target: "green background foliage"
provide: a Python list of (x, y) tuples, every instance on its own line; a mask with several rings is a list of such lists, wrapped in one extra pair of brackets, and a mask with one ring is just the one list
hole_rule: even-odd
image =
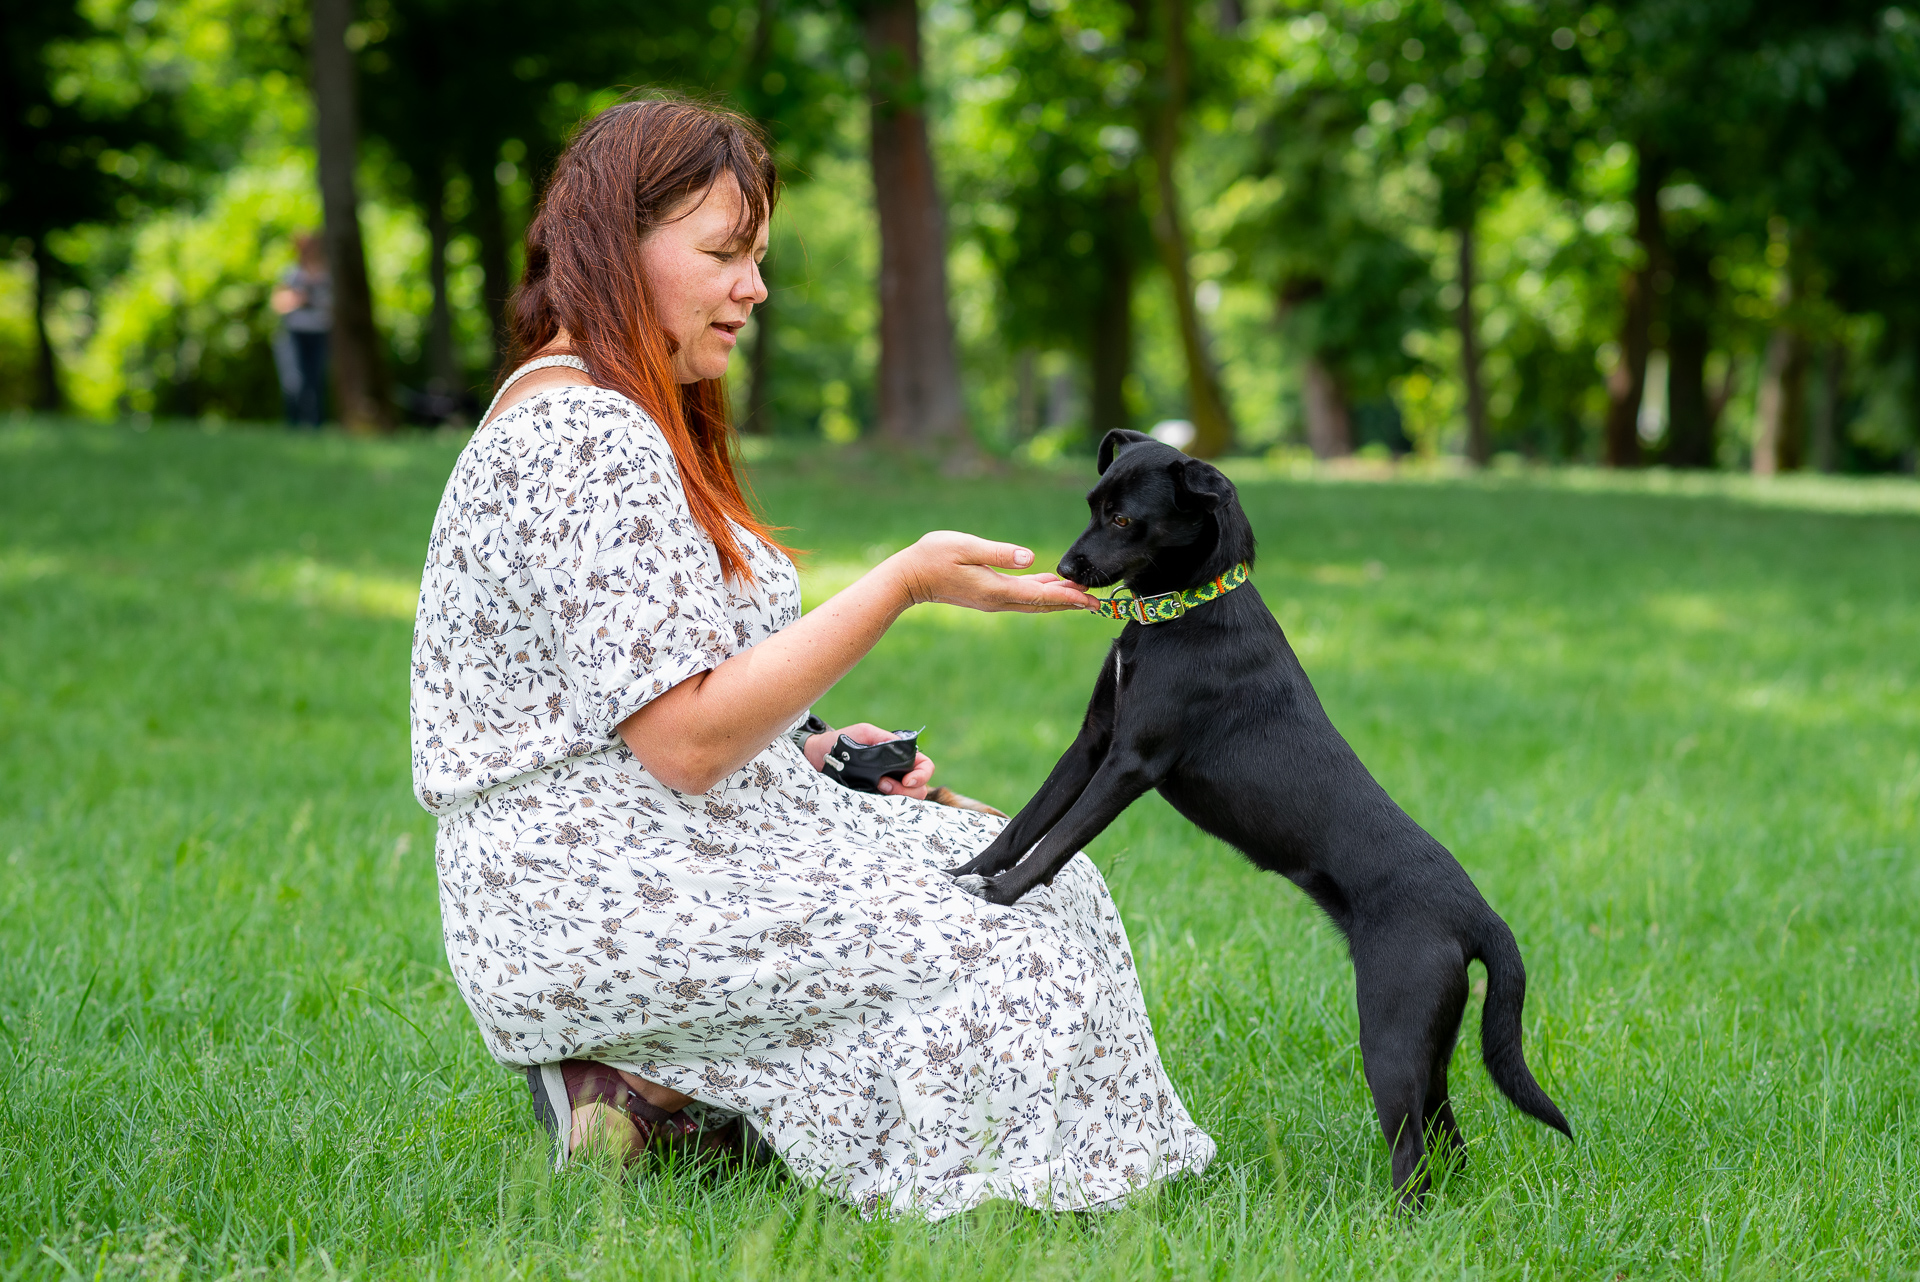
[[(1208, 1), (1185, 9), (1193, 68), (1175, 184), (1189, 215), (1191, 271), (1244, 452), (1296, 449), (1305, 436), (1301, 362), (1321, 360), (1354, 410), (1357, 442), (1439, 456), (1461, 449), (1466, 414), (1456, 309), (1470, 305), (1479, 331), (1492, 447), (1542, 461), (1592, 460), (1622, 346), (1624, 282), (1642, 268), (1657, 295), (1641, 433), (1652, 462), (1665, 457), (1673, 325), (1705, 327), (1719, 465), (1747, 464), (1771, 334), (1791, 329), (1809, 352), (1793, 432), (1834, 424), (1833, 469), (1911, 470), (1920, 393), (1920, 269), (1908, 214), (1920, 196), (1920, 16), (1882, 3), (1753, 6), (1742, 0), (1445, 0)], [(363, 210), (377, 317), (402, 387), (431, 383), (429, 253), (435, 221), (445, 224), (454, 372), (463, 394), (482, 401), (495, 371), (491, 316), (508, 292), (539, 183), (574, 123), (636, 86), (671, 86), (739, 106), (767, 124), (787, 169), (789, 218), (769, 263), (771, 336), (758, 425), (783, 436), (849, 438), (874, 422), (877, 253), (867, 159), (867, 64), (854, 7), (792, 0), (627, 6), (572, 0), (531, 23), (509, 7), (366, 0), (349, 35), (361, 73)], [(317, 224), (305, 8), (291, 0), (86, 0), (8, 38), (24, 97), (11, 106), (0, 218), (0, 406), (34, 397), (33, 288), (40, 254), (66, 402), (86, 415), (276, 416), (267, 285), (291, 260), (290, 236)], [(1186, 362), (1148, 227), (1152, 174), (1142, 129), (1158, 98), (1164, 0), (927, 0), (925, 98), (951, 233), (949, 269), (971, 424), (983, 447), (1038, 456), (1085, 447), (1097, 385), (1095, 321), (1122, 311), (1133, 333), (1120, 404), (1137, 426), (1188, 414)], [(1643, 173), (1658, 189), (1661, 241), (1635, 226), (1634, 190)], [(1459, 228), (1478, 238), (1478, 278), (1469, 297), (1456, 282)]]

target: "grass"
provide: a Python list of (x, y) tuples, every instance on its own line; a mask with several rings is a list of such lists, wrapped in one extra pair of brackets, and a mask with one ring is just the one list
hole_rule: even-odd
[[(849, 1278), (1152, 1277), (1907, 1277), (1920, 1270), (1920, 925), (1920, 513), (1897, 501), (1758, 505), (1733, 492), (1572, 485), (1559, 478), (1356, 483), (1250, 476), (1242, 490), (1264, 547), (1257, 578), (1343, 731), (1403, 805), (1456, 852), (1519, 937), (1529, 965), (1528, 1054), (1577, 1130), (1571, 1145), (1511, 1110), (1478, 1066), (1473, 1013), (1453, 1076), (1471, 1158), (1411, 1225), (1390, 1214), (1385, 1155), (1359, 1072), (1350, 972), (1338, 942), (1291, 888), (1252, 869), (1148, 798), (1096, 846), (1129, 923), (1162, 1051), (1189, 1107), (1221, 1144), (1216, 1167), (1108, 1217), (1056, 1219), (995, 1206), (945, 1224), (873, 1223), (779, 1178), (651, 1169), (624, 1180), (591, 1168), (550, 1175), (522, 1085), (488, 1060), (441, 957), (428, 817), (411, 802), (406, 775), (406, 646), (423, 540), (458, 444), (15, 424), (0, 440), (0, 1278), (206, 1275)], [(925, 610), (909, 615), (823, 706), (829, 716), (919, 726), (948, 782), (1005, 804), (1021, 802), (1071, 736), (1111, 625)], [(1045, 474), (953, 482), (856, 454), (792, 453), (758, 465), (760, 497), (811, 555), (813, 597), (930, 526), (969, 527), (1058, 553), (1079, 525), (1081, 477)]]

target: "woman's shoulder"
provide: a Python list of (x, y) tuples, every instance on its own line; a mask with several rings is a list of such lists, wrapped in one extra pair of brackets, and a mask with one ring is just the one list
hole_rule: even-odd
[(586, 385), (564, 385), (542, 390), (494, 417), (473, 434), (450, 479), (447, 500), (462, 518), (488, 527), (504, 524), (508, 527), (566, 521), (579, 528), (583, 521), (616, 519), (636, 505), (671, 516), (680, 508), (679, 473), (672, 450), (650, 415), (631, 399), (612, 389)]
[(632, 423), (658, 434), (658, 427), (644, 408), (620, 391), (590, 383), (568, 383), (540, 390), (494, 415), (478, 432), (497, 431), (500, 435), (547, 436), (605, 430), (610, 424)]
[(469, 446), (470, 455), (524, 463), (544, 459), (569, 471), (599, 463), (674, 467), (672, 452), (654, 419), (635, 401), (614, 389), (588, 384), (566, 384), (537, 392), (496, 415), (477, 430)]

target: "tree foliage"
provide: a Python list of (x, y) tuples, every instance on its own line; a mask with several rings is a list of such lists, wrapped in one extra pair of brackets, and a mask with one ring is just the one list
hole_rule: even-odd
[(97, 23), (72, 0), (26, 3), (10, 0), (0, 8), (0, 235), (19, 242), (33, 265), (36, 366), (33, 404), (42, 409), (59, 408), (63, 399), (46, 322), (51, 294), (66, 273), (48, 238), (77, 225), (133, 218), (148, 199), (181, 184), (184, 171), (168, 158), (186, 150), (175, 115), (176, 93), (126, 53), (137, 33)]
[[(361, 179), (377, 320), (418, 417), (438, 419), (486, 385), (522, 225), (573, 122), (634, 88), (673, 88), (735, 104), (767, 125), (791, 182), (830, 175), (776, 227), (772, 298), (746, 347), (737, 394), (752, 429), (847, 436), (876, 421), (886, 368), (933, 359), (880, 343), (880, 244), (870, 146), (891, 94), (925, 114), (949, 232), (946, 268), (973, 433), (998, 448), (1072, 445), (1112, 427), (1191, 417), (1212, 435), (1195, 448), (1365, 448), (1693, 466), (1911, 467), (1920, 401), (1920, 260), (1907, 214), (1920, 196), (1920, 16), (1886, 3), (1728, 0), (984, 0), (923, 8), (925, 77), (896, 95), (868, 37), (872, 7), (831, 0), (668, 0), (648, 7), (566, 0), (536, 20), (487, 0), (361, 0), (352, 32), (366, 136)], [(7, 9), (0, 231), (14, 245), (0, 371), (69, 361), (82, 409), (267, 416), (274, 406), (263, 289), (317, 211), (300, 174), (311, 162), (304, 7), (291, 0), (93, 0)]]

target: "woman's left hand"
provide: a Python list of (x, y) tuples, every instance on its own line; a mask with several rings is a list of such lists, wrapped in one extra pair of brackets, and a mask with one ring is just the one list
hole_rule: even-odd
[[(824, 770), (826, 755), (840, 734), (844, 734), (865, 745), (889, 742), (899, 737), (895, 732), (883, 729), (870, 723), (857, 724), (811, 736), (806, 743), (803, 753), (816, 770)], [(935, 763), (923, 753), (917, 753), (913, 768), (901, 779), (882, 778), (878, 786), (883, 795), (902, 795), (922, 800), (926, 799), (935, 769)]]

